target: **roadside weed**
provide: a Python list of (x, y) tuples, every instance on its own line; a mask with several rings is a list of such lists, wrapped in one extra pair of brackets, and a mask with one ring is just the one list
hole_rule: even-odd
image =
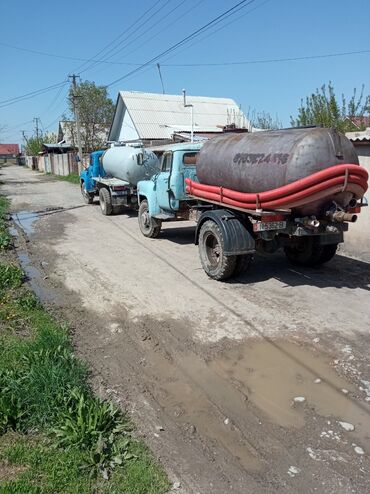
[(154, 462), (151, 455), (142, 443), (132, 437), (130, 424), (123, 413), (114, 405), (95, 396), (88, 384), (88, 370), (86, 364), (75, 356), (67, 327), (54, 319), (43, 307), (34, 294), (22, 286), (26, 276), (17, 265), (5, 262), (2, 244), (2, 233), (6, 232), (4, 217), (8, 202), (0, 198), (0, 494), (89, 494), (93, 492), (104, 494), (163, 494), (168, 491), (168, 480), (161, 467)]
[(24, 278), (24, 274), (22, 270), (16, 266), (13, 265), (0, 263), (0, 289), (9, 288), (16, 288), (20, 287)]

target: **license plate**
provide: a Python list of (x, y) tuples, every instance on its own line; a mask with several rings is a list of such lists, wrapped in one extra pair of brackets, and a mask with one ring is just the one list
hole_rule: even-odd
[(261, 231), (280, 230), (285, 229), (286, 227), (286, 221), (280, 221), (266, 222), (260, 221), (262, 222), (257, 222), (253, 224), (253, 231), (257, 232)]

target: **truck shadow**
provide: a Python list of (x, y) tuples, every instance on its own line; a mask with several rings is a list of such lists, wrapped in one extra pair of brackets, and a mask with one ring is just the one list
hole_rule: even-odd
[(195, 226), (185, 226), (180, 228), (177, 226), (173, 228), (164, 228), (161, 232), (159, 239), (168, 240), (168, 241), (182, 245), (194, 244), (195, 232)]
[(316, 268), (306, 268), (294, 266), (288, 262), (283, 253), (279, 252), (272, 255), (256, 255), (251, 267), (248, 271), (229, 281), (229, 283), (243, 283), (247, 284), (260, 283), (275, 278), (286, 285), (291, 287), (305, 285), (309, 285), (321, 288), (329, 287), (354, 289), (359, 288), (370, 291), (370, 264), (365, 262), (340, 255), (336, 255), (331, 261), (324, 265)]

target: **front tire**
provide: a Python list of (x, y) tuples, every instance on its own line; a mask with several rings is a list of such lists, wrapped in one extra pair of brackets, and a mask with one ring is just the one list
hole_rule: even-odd
[(142, 233), (145, 237), (152, 238), (156, 238), (159, 236), (161, 229), (161, 222), (151, 217), (149, 213), (149, 208), (147, 200), (142, 200), (139, 207), (139, 211), (138, 216), (139, 226)]
[(112, 201), (110, 193), (108, 189), (104, 187), (102, 187), (99, 191), (99, 199), (100, 203), (101, 211), (103, 215), (112, 215), (113, 211)]
[(81, 182), (81, 186), (80, 184), (81, 189), (81, 193), (86, 204), (92, 204), (94, 200), (95, 194), (87, 191), (85, 186), (85, 182)]
[(234, 274), (236, 263), (236, 256), (234, 255), (229, 256), (224, 254), (224, 240), (221, 229), (219, 227), (213, 220), (207, 220), (201, 227), (199, 235), (199, 253), (202, 266), (207, 275), (211, 278), (219, 281), (228, 279)]

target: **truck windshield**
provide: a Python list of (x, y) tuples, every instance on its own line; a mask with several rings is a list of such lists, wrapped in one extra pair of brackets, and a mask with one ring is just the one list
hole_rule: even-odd
[(197, 152), (188, 152), (183, 154), (183, 164), (186, 166), (195, 165), (196, 163)]

